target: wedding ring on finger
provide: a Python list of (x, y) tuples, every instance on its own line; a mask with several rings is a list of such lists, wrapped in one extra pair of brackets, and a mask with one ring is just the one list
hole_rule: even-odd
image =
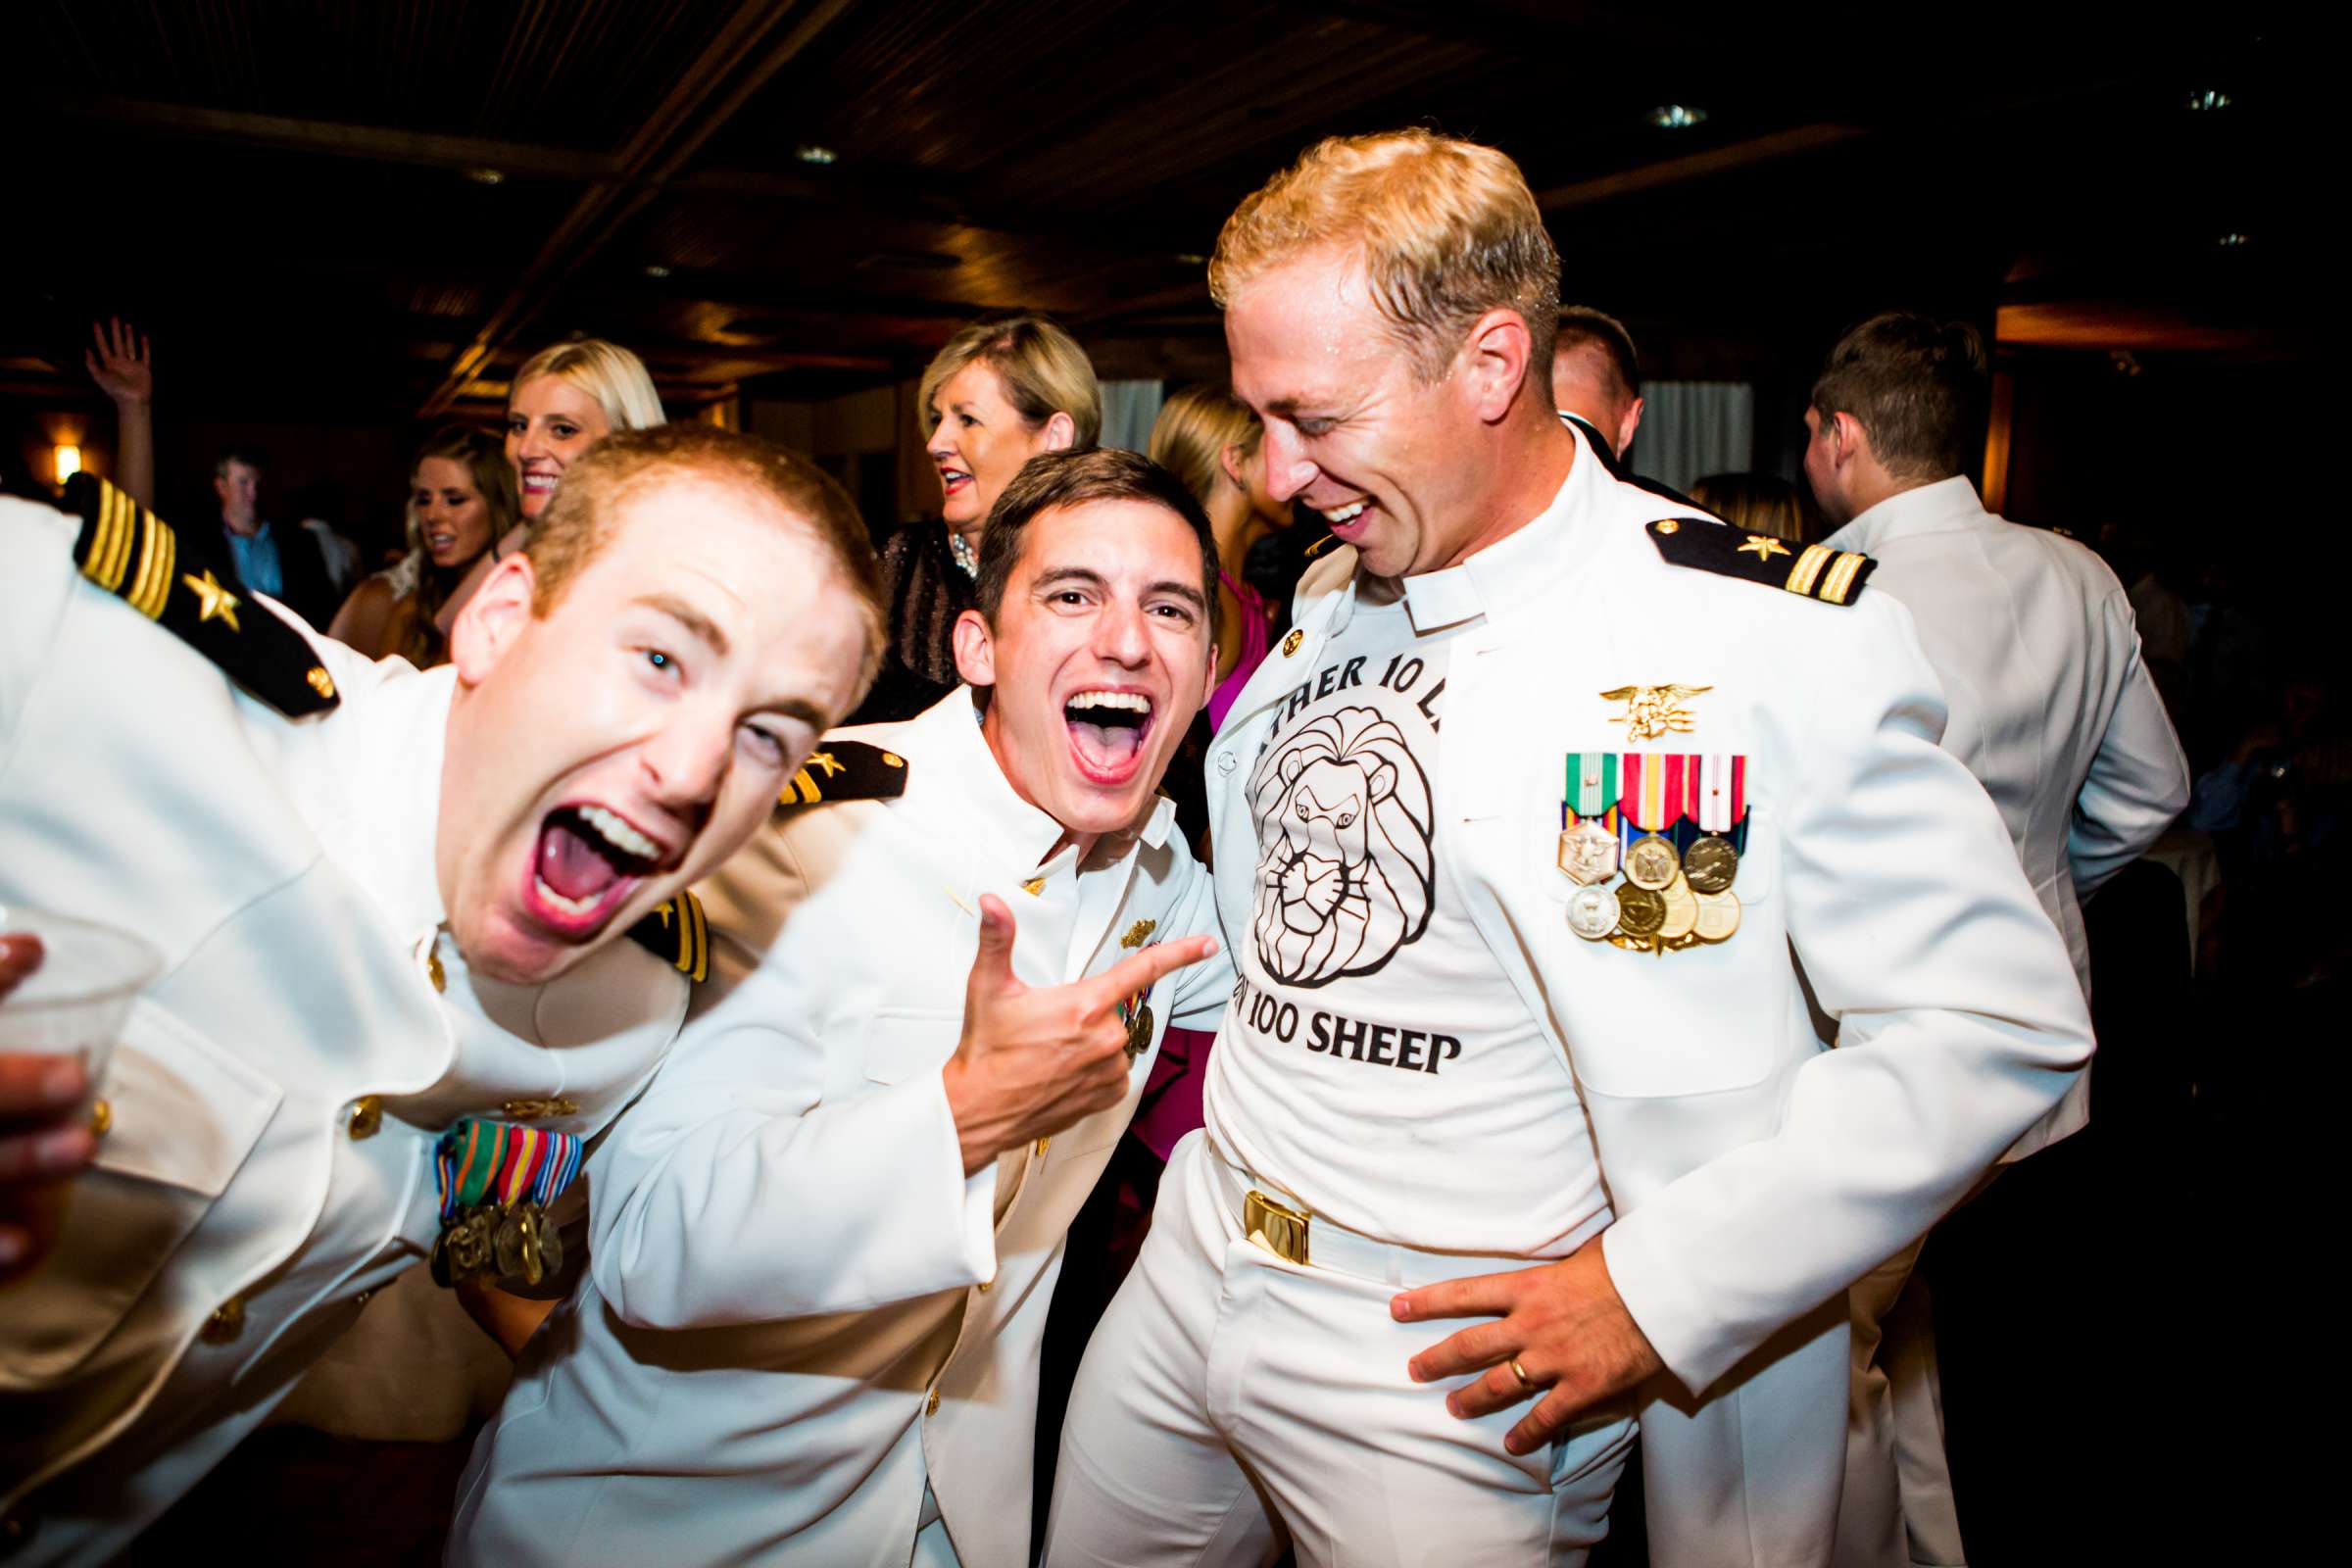
[(1529, 1376), (1518, 1357), (1514, 1356), (1507, 1361), (1508, 1368), (1518, 1383), (1523, 1393), (1532, 1394), (1539, 1392), (1540, 1387)]

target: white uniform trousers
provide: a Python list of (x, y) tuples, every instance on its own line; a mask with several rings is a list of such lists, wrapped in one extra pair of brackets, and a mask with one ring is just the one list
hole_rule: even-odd
[(1966, 1568), (1946, 1453), (1932, 1313), (1926, 1282), (1914, 1273), (1922, 1245), (1916, 1242), (1855, 1283), (1848, 1293), (1852, 1363), (1845, 1480), (1839, 1506), (1836, 1568)]
[[(1348, 1237), (1351, 1272), (1317, 1260), (1294, 1265), (1242, 1234), (1239, 1196), (1249, 1185), (1197, 1130), (1174, 1151), (1140, 1258), (1096, 1330), (1076, 1381), (1063, 1429), (1045, 1559), (1048, 1568), (1151, 1568), (1270, 1562), (1288, 1534), (1301, 1565), (1575, 1568), (1606, 1532), (1607, 1508), (1636, 1431), (1621, 1407), (1579, 1420), (1559, 1442), (1520, 1458), (1504, 1452), (1502, 1439), (1529, 1406), (1465, 1421), (1446, 1412), (1447, 1384), (1414, 1384), (1407, 1360), (1467, 1322), (1397, 1324), (1388, 1308), (1396, 1290), (1508, 1268), (1525, 1260), (1449, 1257)], [(1387, 1278), (1372, 1277), (1365, 1260), (1385, 1257)]]

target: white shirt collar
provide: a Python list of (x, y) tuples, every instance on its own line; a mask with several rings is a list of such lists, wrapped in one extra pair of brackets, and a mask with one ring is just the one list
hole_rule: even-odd
[(366, 725), (354, 794), (362, 827), (378, 850), (371, 889), (400, 931), (416, 934), (439, 928), (447, 917), (438, 882), (436, 850), (446, 733), (456, 683), (455, 668), (445, 665), (429, 671), (391, 673), (361, 696)]
[(1832, 549), (1871, 553), (1891, 539), (1947, 531), (1978, 525), (1989, 518), (1971, 481), (1964, 475), (1956, 475), (1895, 494), (1859, 514), (1823, 542)]
[(1425, 634), (1515, 607), (1547, 591), (1562, 575), (1578, 566), (1600, 541), (1598, 511), (1604, 485), (1615, 483), (1582, 425), (1566, 422), (1579, 445), (1576, 461), (1552, 501), (1531, 521), (1454, 566), (1402, 579), (1402, 594), (1416, 631)]

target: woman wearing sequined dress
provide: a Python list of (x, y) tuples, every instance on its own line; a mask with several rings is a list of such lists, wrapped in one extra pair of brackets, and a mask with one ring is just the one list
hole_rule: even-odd
[(973, 606), (980, 534), (1001, 492), (1028, 460), (1042, 452), (1092, 449), (1101, 429), (1101, 392), (1085, 351), (1041, 314), (1025, 313), (974, 321), (954, 335), (926, 368), (918, 387), (918, 411), (942, 486), (941, 515), (906, 523), (884, 542), (883, 564), (890, 642), (879, 677), (852, 722), (895, 721), (918, 714), (958, 683), (950, 633), (960, 612)]

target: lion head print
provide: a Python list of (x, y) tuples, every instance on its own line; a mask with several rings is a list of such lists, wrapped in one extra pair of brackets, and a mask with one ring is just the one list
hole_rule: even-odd
[(1260, 838), (1253, 929), (1257, 955), (1270, 979), (1304, 989), (1378, 970), (1402, 947), (1418, 938), (1429, 920), (1433, 894), (1432, 805), (1427, 777), (1397, 726), (1370, 706), (1329, 711), (1306, 724), (1264, 757), (1251, 782), (1251, 804)]

